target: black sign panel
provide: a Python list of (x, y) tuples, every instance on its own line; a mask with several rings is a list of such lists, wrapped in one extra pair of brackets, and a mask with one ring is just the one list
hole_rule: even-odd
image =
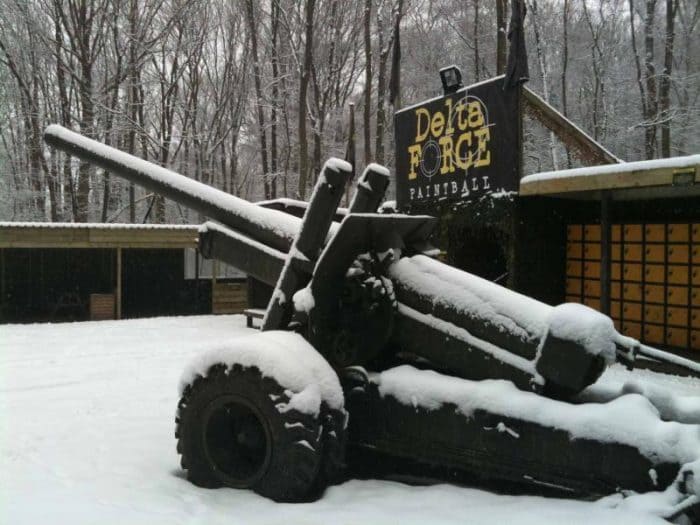
[(400, 110), (395, 115), (397, 207), (404, 211), (413, 207), (425, 208), (425, 204), (446, 200), (471, 200), (492, 192), (517, 191), (519, 182), (520, 133), (519, 128), (519, 89), (503, 89), (503, 76), (464, 88), (453, 94)]

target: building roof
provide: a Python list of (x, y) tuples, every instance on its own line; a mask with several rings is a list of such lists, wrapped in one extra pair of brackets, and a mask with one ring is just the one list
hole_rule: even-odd
[(0, 222), (0, 248), (176, 248), (195, 248), (198, 243), (198, 225), (178, 225), (83, 223), (10, 222)]
[(540, 173), (526, 176), (520, 182), (520, 195), (525, 196), (543, 195), (576, 198), (597, 198), (602, 191), (610, 191), (615, 196), (632, 199), (645, 198), (700, 196), (700, 155), (687, 156), (636, 162), (622, 163)]

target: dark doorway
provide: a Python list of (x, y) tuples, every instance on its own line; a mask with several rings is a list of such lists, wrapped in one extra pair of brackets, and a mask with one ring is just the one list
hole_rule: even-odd
[(182, 249), (124, 249), (122, 257), (123, 302), (122, 311), (123, 318), (134, 318), (158, 316), (200, 314), (210, 313), (211, 292), (209, 283), (196, 280), (186, 280), (184, 273), (184, 255)]
[(76, 321), (88, 319), (90, 294), (97, 293), (113, 293), (115, 284), (115, 252), (110, 249), (72, 249), (44, 248), (38, 249), (6, 248), (1, 250), (2, 280), (2, 296), (0, 300), (0, 322)]
[(508, 260), (504, 249), (507, 244), (506, 240), (501, 232), (491, 228), (481, 228), (477, 229), (467, 228), (460, 228), (459, 232), (449, 232), (454, 235), (459, 234), (459, 238), (451, 239), (449, 256), (449, 262), (457, 267), (491, 281), (497, 282), (505, 285), (508, 275)]

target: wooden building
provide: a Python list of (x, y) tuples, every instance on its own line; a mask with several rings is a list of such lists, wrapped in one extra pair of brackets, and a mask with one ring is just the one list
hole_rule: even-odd
[(228, 268), (201, 259), (197, 254), (198, 226), (58, 223), (24, 223), (2, 222), (0, 226), (0, 322), (22, 322), (133, 318), (154, 316), (241, 312), (246, 307), (246, 287), (243, 275)]
[[(397, 208), (404, 213), (426, 213), (440, 218), (437, 240), (446, 262), (552, 305), (568, 302), (581, 302), (611, 316), (620, 332), (647, 343), (700, 361), (700, 155), (639, 162), (623, 162), (527, 87), (522, 87), (517, 107), (499, 121), (490, 121), (494, 108), (485, 106), (482, 122), (488, 120), (490, 138), (500, 133), (502, 139), (484, 147), (492, 149), (490, 158), (513, 158), (506, 172), (494, 173), (492, 163), (442, 170), (446, 162), (431, 165), (441, 168), (434, 173), (423, 166), (423, 156), (434, 150), (421, 144), (412, 158), (409, 149), (396, 153), (417, 171), (415, 177), (407, 168), (397, 171)], [(523, 176), (522, 118), (525, 114), (554, 134), (573, 156), (589, 167)], [(458, 101), (447, 104), (446, 98), (430, 100), (409, 108), (417, 117), (438, 103), (454, 108)], [(454, 128), (436, 125), (434, 140), (454, 140)], [(449, 195), (448, 188), (462, 189), (461, 195)], [(459, 97), (472, 94), (472, 86)], [(446, 149), (445, 158), (451, 160)]]
[(609, 165), (532, 175), (521, 180), (520, 195), (523, 200), (550, 211), (548, 220), (559, 228), (542, 225), (550, 242), (552, 235), (558, 235), (563, 250), (549, 253), (559, 267), (557, 282), (562, 289), (563, 300), (583, 303), (610, 315), (621, 332), (651, 345), (667, 348), (697, 360), (700, 356), (700, 155)]

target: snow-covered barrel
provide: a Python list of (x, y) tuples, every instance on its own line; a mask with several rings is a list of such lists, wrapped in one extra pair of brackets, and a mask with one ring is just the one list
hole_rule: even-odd
[(553, 307), (507, 289), (497, 284), (422, 255), (402, 258), (390, 267), (389, 274), (393, 282), (398, 301), (416, 310), (455, 325), (466, 330), (472, 335), (528, 359), (534, 359), (541, 341), (546, 332), (548, 319)]
[(50, 145), (172, 200), (224, 224), (230, 228), (272, 248), (287, 253), (300, 227), (301, 220), (283, 212), (264, 208), (182, 175), (91, 139), (58, 125), (50, 125), (45, 130), (44, 139)]
[[(508, 378), (522, 388), (538, 390), (544, 388), (554, 395), (566, 396), (577, 393), (598, 379), (606, 364), (615, 359), (616, 343), (623, 338), (615, 330), (610, 318), (583, 305), (567, 304), (553, 307), (481, 278), (422, 255), (402, 258), (390, 266), (389, 271), (399, 305), (399, 330), (405, 330), (405, 336), (397, 335), (393, 339), (406, 349), (469, 379)], [(466, 349), (459, 352), (460, 345)]]

